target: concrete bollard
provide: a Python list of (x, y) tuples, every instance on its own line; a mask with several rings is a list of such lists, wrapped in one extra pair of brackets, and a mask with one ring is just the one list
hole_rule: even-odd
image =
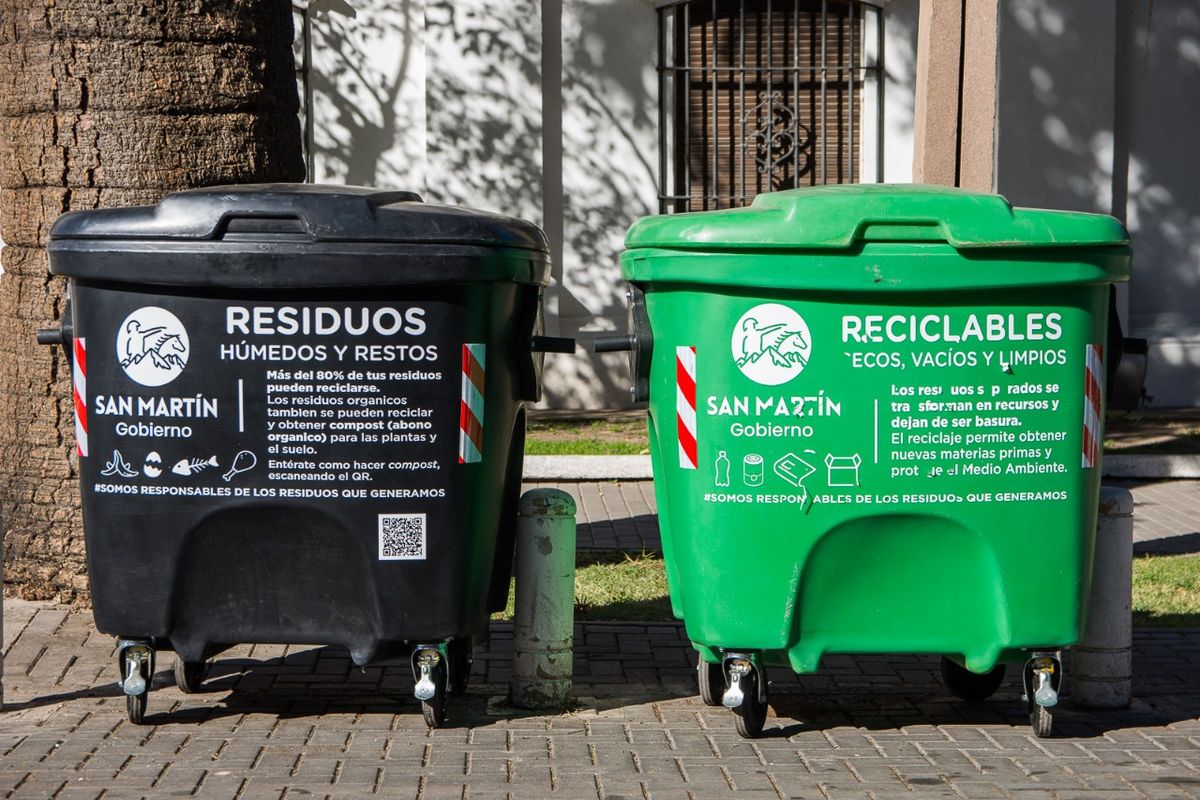
[(1069, 675), (1072, 701), (1077, 707), (1089, 709), (1114, 709), (1127, 707), (1131, 702), (1132, 644), (1131, 595), (1132, 589), (1132, 571), (1133, 497), (1126, 488), (1102, 487), (1101, 492), (1090, 597), (1086, 622), (1080, 643), (1072, 647)]
[(538, 710), (565, 707), (572, 694), (575, 554), (575, 502), (568, 493), (556, 489), (534, 489), (520, 498), (516, 545), (516, 572), (513, 671), (509, 701), (516, 707)]

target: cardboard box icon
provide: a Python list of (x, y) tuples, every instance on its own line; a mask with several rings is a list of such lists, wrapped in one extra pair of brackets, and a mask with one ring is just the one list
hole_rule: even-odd
[(827, 485), (831, 487), (854, 487), (858, 485), (858, 470), (862, 462), (858, 454), (847, 456), (835, 456), (831, 454), (827, 454), (824, 461), (827, 468)]

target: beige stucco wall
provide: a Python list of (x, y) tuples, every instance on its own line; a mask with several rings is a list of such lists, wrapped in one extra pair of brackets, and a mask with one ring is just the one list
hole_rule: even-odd
[(1146, 337), (1150, 343), (1147, 389), (1157, 407), (1200, 405), (1200, 209), (1200, 160), (1194, 156), (1200, 112), (1200, 4), (1191, 0), (1151, 5), (1130, 0), (1006, 0), (1000, 5), (999, 104), (997, 186), (1014, 204), (1110, 213), (1127, 221), (1134, 248), (1134, 277), (1119, 295), (1126, 335)]

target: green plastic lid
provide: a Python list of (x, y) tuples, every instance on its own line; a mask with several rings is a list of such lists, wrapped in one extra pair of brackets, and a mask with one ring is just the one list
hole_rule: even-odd
[(860, 242), (938, 241), (959, 248), (1122, 246), (1129, 244), (1128, 234), (1120, 221), (1105, 215), (1012, 207), (1002, 196), (976, 193), (941, 186), (889, 184), (845, 184), (761, 194), (746, 208), (645, 217), (633, 225), (625, 241), (628, 249), (649, 247), (706, 250), (786, 249), (842, 249)]

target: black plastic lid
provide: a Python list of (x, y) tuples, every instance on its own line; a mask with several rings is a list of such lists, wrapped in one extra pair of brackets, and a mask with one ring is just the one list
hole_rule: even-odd
[(516, 218), (458, 207), (424, 203), (416, 193), (363, 187), (304, 184), (251, 184), (197, 189), (170, 194), (154, 206), (81, 211), (64, 214), (53, 224), (50, 240), (224, 241), (286, 239), (319, 242), (443, 244), (526, 249), (545, 253), (550, 250), (545, 235), (536, 225)]

